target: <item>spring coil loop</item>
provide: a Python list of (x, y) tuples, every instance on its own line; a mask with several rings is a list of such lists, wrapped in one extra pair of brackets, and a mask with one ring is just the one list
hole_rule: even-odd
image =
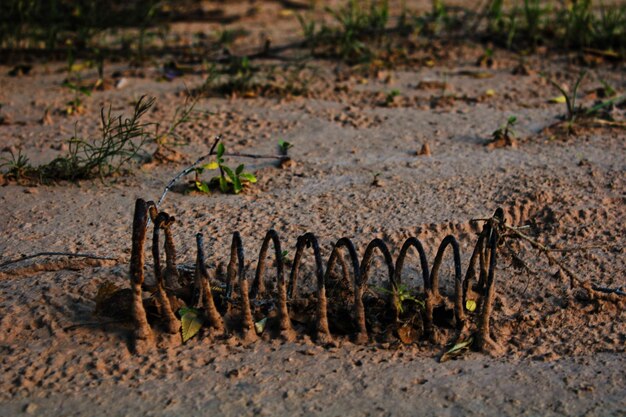
[[(312, 232), (298, 237), (289, 279), (285, 279), (285, 266), (280, 238), (276, 230), (269, 230), (263, 239), (251, 288), (245, 274), (245, 263), (243, 241), (238, 231), (233, 233), (224, 294), (221, 312), (216, 308), (206, 267), (202, 233), (196, 234), (197, 254), (194, 282), (195, 294), (194, 303), (203, 305), (210, 326), (219, 333), (225, 331), (224, 317), (231, 312), (233, 304), (237, 303), (242, 335), (245, 340), (255, 340), (257, 336), (254, 323), (253, 307), (268, 301), (277, 308), (279, 334), (286, 340), (293, 340), (295, 336), (290, 317), (290, 306), (299, 296), (299, 276), (305, 252), (311, 248), (314, 256), (314, 274), (316, 287), (315, 336), (320, 343), (333, 341), (328, 322), (327, 286), (332, 280), (332, 274), (338, 262), (341, 269), (340, 284), (352, 293), (352, 316), (356, 333), (353, 339), (358, 343), (365, 343), (369, 340), (366, 311), (363, 300), (374, 258), (380, 257), (387, 269), (389, 294), (386, 304), (388, 316), (398, 319), (398, 290), (402, 283), (402, 273), (411, 248), (417, 251), (425, 294), (424, 333), (427, 337), (433, 337), (433, 309), (444, 302), (439, 289), (440, 270), (446, 251), (450, 248), (454, 265), (454, 302), (453, 311), (455, 327), (458, 335), (467, 330), (468, 324), (465, 308), (468, 291), (478, 272), (477, 283), (474, 287), (480, 295), (478, 314), (477, 346), (483, 350), (494, 344), (489, 331), (489, 323), (495, 292), (496, 255), (499, 237), (498, 220), (504, 218), (504, 211), (498, 207), (491, 221), (485, 222), (471, 256), (466, 274), (462, 274), (461, 256), (458, 240), (452, 235), (446, 236), (439, 246), (431, 268), (420, 239), (409, 237), (403, 244), (395, 262), (385, 242), (377, 238), (370, 242), (360, 260), (354, 243), (347, 237), (340, 238), (333, 246), (325, 270), (318, 240)], [(143, 247), (147, 225), (144, 219), (148, 210), (155, 226), (152, 249), (157, 285), (161, 291), (165, 288), (158, 247), (158, 228), (166, 229), (165, 245), (166, 263), (169, 267), (176, 264), (174, 244), (169, 230), (175, 219), (164, 212), (157, 212), (155, 204), (139, 199), (136, 205), (134, 223), (131, 263), (131, 283), (143, 283)], [(268, 281), (265, 277), (267, 256), (272, 243), (276, 271), (274, 293), (268, 296)], [(135, 323), (146, 323), (136, 318)], [(164, 316), (171, 318), (171, 311)], [(146, 314), (142, 310), (136, 314)]]

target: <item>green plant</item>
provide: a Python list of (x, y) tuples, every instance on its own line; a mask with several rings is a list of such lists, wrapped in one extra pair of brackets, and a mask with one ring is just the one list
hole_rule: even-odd
[(505, 124), (493, 132), (492, 136), (494, 140), (502, 138), (508, 139), (512, 139), (516, 137), (516, 133), (513, 129), (517, 122), (517, 116), (510, 116), (507, 120)]
[(153, 21), (156, 13), (149, 11), (163, 6), (163, 2), (152, 0), (137, 2), (125, 2), (117, 0), (102, 2), (91, 0), (45, 0), (40, 1), (18, 0), (3, 0), (0, 4), (0, 48), (23, 48), (48, 49), (63, 48), (88, 50), (96, 35), (112, 28), (129, 27), (145, 27)]
[(74, 98), (66, 103), (66, 107), (63, 111), (68, 115), (78, 115), (84, 113), (84, 108), (83, 104), (82, 97), (91, 97), (91, 89), (88, 87), (79, 85), (68, 80), (67, 80), (61, 85), (66, 88), (74, 92)]
[(315, 21), (306, 21), (302, 16), (298, 17), (306, 42), (314, 53), (316, 46), (324, 46), (327, 53), (333, 56), (337, 56), (350, 63), (357, 63), (371, 60), (374, 55), (373, 44), (381, 40), (389, 20), (389, 6), (387, 0), (350, 0), (342, 7), (334, 8), (328, 7), (324, 8), (334, 19), (336, 26), (322, 25), (318, 32)]
[(544, 23), (543, 20), (549, 9), (542, 7), (541, 0), (524, 0), (523, 13), (526, 25), (524, 29), (526, 38), (530, 43), (532, 47), (535, 47), (541, 37)]
[(58, 157), (48, 163), (35, 167), (28, 165), (27, 159), (18, 155), (17, 160), (18, 164), (10, 165), (9, 176), (16, 179), (25, 178), (40, 182), (67, 180), (72, 181), (98, 178), (102, 179), (119, 173), (134, 160), (137, 158), (142, 148), (153, 136), (147, 129), (153, 124), (140, 120), (154, 104), (155, 99), (142, 96), (137, 102), (134, 107), (132, 116), (125, 118), (111, 115), (111, 107), (105, 112), (104, 107), (101, 111), (101, 135), (99, 139), (89, 140), (81, 139), (75, 134), (68, 142), (69, 149), (67, 154)]
[(601, 45), (605, 48), (622, 49), (626, 48), (626, 4), (619, 7), (608, 7), (603, 5), (601, 9), (600, 18), (593, 21), (594, 43)]
[(517, 122), (517, 116), (509, 116), (505, 124), (501, 126), (492, 133), (492, 137), (490, 141), (486, 144), (489, 148), (512, 147), (516, 146), (516, 132), (514, 131), (514, 127)]
[[(223, 157), (225, 153), (225, 146), (221, 142), (217, 145), (216, 156), (216, 161), (211, 162), (195, 169), (196, 177), (194, 183), (195, 190), (208, 194), (212, 188), (217, 187), (223, 193), (232, 193), (236, 194), (240, 193), (246, 184), (253, 184), (257, 182), (256, 176), (252, 173), (244, 172), (245, 166), (241, 164), (234, 170), (226, 165)], [(199, 175), (206, 170), (215, 170), (219, 169), (219, 174), (207, 182), (200, 180)]]
[(278, 143), (278, 147), (280, 155), (287, 156), (288, 154), (288, 150), (292, 148), (293, 146), (294, 145), (289, 142), (285, 141), (281, 139)]
[(570, 3), (563, 9), (559, 17), (560, 26), (564, 31), (563, 41), (567, 47), (581, 47), (590, 46), (593, 42), (594, 35), (593, 28), (595, 17), (593, 14), (591, 0), (578, 0)]
[(232, 77), (231, 79), (232, 89), (236, 91), (245, 91), (249, 89), (254, 75), (257, 70), (252, 66), (248, 57), (244, 56), (245, 57), (233, 57), (231, 60), (230, 65), (227, 71)]
[(580, 110), (580, 108), (576, 106), (577, 94), (579, 88), (581, 84), (587, 73), (587, 71), (581, 71), (573, 86), (570, 92), (565, 88), (555, 81), (551, 79), (549, 80), (552, 85), (562, 94), (565, 100), (567, 113), (565, 118), (568, 123), (568, 131), (571, 131), (573, 125)]
[(395, 290), (395, 291), (380, 287), (374, 288), (380, 292), (390, 295), (395, 294), (396, 310), (401, 314), (403, 314), (405, 310), (405, 302), (409, 302), (412, 303), (422, 310), (425, 308), (425, 303), (417, 298), (411, 294), (409, 289), (403, 284), (399, 284)]
[(28, 157), (22, 154), (21, 149), (19, 149), (16, 155), (13, 150), (9, 150), (10, 158), (6, 157), (0, 157), (0, 169), (7, 169), (6, 173), (8, 177), (18, 179), (23, 177), (28, 170), (30, 166)]
[(386, 95), (385, 100), (385, 105), (387, 106), (391, 105), (396, 97), (400, 96), (400, 91), (397, 89), (393, 89)]

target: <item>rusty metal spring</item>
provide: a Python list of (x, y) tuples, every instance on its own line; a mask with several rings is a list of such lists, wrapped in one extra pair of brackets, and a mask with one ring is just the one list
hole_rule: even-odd
[[(488, 350), (494, 343), (491, 337), (489, 324), (495, 291), (495, 275), (496, 257), (500, 230), (498, 225), (504, 217), (503, 209), (498, 208), (491, 220), (485, 222), (472, 253), (465, 276), (463, 277), (459, 244), (453, 235), (446, 236), (440, 244), (431, 269), (422, 243), (415, 237), (408, 238), (402, 246), (395, 263), (387, 246), (381, 239), (376, 238), (369, 243), (361, 260), (353, 243), (348, 237), (341, 238), (334, 244), (325, 269), (318, 241), (314, 234), (306, 233), (298, 238), (289, 277), (286, 281), (281, 241), (276, 230), (268, 230), (260, 249), (254, 278), (250, 286), (245, 276), (244, 247), (239, 232), (233, 233), (224, 294), (220, 312), (216, 306), (205, 262), (203, 235), (199, 232), (196, 236), (197, 253), (194, 280), (195, 295), (193, 304), (201, 303), (210, 327), (217, 333), (225, 332), (225, 316), (229, 314), (238, 288), (239, 321), (242, 337), (249, 341), (257, 339), (253, 317), (253, 306), (261, 305), (268, 291), (265, 275), (267, 254), (272, 243), (276, 268), (275, 293), (268, 299), (277, 309), (279, 333), (285, 340), (293, 340), (296, 336), (291, 323), (289, 305), (297, 299), (299, 275), (305, 250), (312, 249), (315, 262), (314, 274), (316, 283), (315, 339), (322, 344), (333, 341), (328, 322), (328, 303), (326, 292), (333, 270), (339, 261), (342, 283), (351, 285), (352, 303), (352, 317), (356, 331), (353, 338), (356, 343), (365, 343), (369, 340), (363, 296), (367, 287), (373, 258), (379, 253), (387, 269), (389, 294), (386, 306), (390, 317), (398, 318), (397, 297), (405, 262), (412, 247), (418, 254), (425, 294), (423, 324), (425, 336), (433, 339), (433, 309), (444, 302), (439, 290), (439, 273), (446, 250), (451, 248), (454, 265), (454, 321), (458, 336), (467, 332), (470, 324), (465, 311), (468, 290), (471, 286), (480, 296), (478, 302), (477, 345), (480, 350)], [(133, 227), (133, 252), (131, 258), (131, 284), (136, 288), (143, 284), (143, 246), (146, 234), (148, 213), (154, 224), (152, 250), (159, 303), (170, 333), (175, 333), (179, 327), (171, 324), (175, 319), (165, 293), (166, 284), (176, 276), (176, 255), (171, 230), (174, 218), (163, 212), (158, 212), (154, 203), (139, 199), (136, 203)], [(137, 338), (146, 333), (145, 325), (145, 311), (136, 304), (133, 314), (144, 316), (135, 318)], [(159, 230), (165, 230), (166, 269), (162, 272), (159, 251)]]

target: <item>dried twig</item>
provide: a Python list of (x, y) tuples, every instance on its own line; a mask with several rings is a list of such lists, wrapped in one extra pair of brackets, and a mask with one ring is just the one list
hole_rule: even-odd
[(614, 293), (615, 294), (623, 296), (626, 296), (626, 291), (624, 291), (624, 287), (613, 288), (601, 287), (594, 285), (592, 285), (592, 290), (600, 292), (610, 294)]
[(22, 258), (10, 260), (0, 264), (0, 268), (13, 264), (38, 257), (49, 256), (63, 256), (72, 257), (93, 259), (100, 260), (108, 260), (117, 261), (119, 258), (113, 257), (96, 255), (92, 254), (81, 253), (61, 252), (41, 252), (30, 255), (21, 257)]
[(210, 149), (209, 153), (206, 154), (197, 159), (192, 165), (186, 168), (178, 174), (168, 183), (163, 192), (161, 196), (156, 204), (157, 208), (161, 205), (166, 195), (175, 183), (183, 177), (194, 171), (197, 165), (212, 155), (213, 155), (216, 147), (221, 140), (221, 135), (216, 135), (214, 142)]
[(239, 157), (257, 159), (275, 159), (279, 160), (288, 159), (288, 157), (283, 155), (268, 155), (254, 154), (244, 153), (234, 152), (232, 153), (224, 153), (224, 156)]

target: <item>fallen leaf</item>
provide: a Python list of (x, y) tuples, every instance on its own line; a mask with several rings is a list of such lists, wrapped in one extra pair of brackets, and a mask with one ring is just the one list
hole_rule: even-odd
[(555, 97), (554, 97), (548, 100), (549, 103), (556, 103), (554, 104), (566, 103), (566, 97), (563, 95)]
[(255, 330), (258, 335), (262, 334), (266, 326), (267, 321), (267, 317), (264, 318), (254, 324)]
[(459, 356), (463, 354), (470, 347), (473, 342), (473, 338), (471, 335), (469, 338), (456, 344), (442, 355), (439, 361), (440, 363)]
[(211, 162), (206, 164), (201, 167), (207, 170), (214, 170), (218, 168), (219, 168), (219, 164), (215, 161), (213, 161)]
[(417, 341), (419, 337), (418, 332), (413, 327), (408, 325), (403, 325), (405, 326), (400, 327), (397, 332), (400, 339), (405, 345), (411, 344)]
[(184, 343), (191, 338), (197, 334), (202, 327), (203, 321), (196, 310), (192, 308), (184, 307), (179, 310), (179, 314), (181, 315), (181, 325), (182, 339), (183, 343)]
[(494, 76), (492, 73), (484, 71), (474, 71), (462, 70), (464, 71), (460, 71), (456, 74), (459, 75), (468, 76), (477, 79), (482, 79), (491, 78)]

